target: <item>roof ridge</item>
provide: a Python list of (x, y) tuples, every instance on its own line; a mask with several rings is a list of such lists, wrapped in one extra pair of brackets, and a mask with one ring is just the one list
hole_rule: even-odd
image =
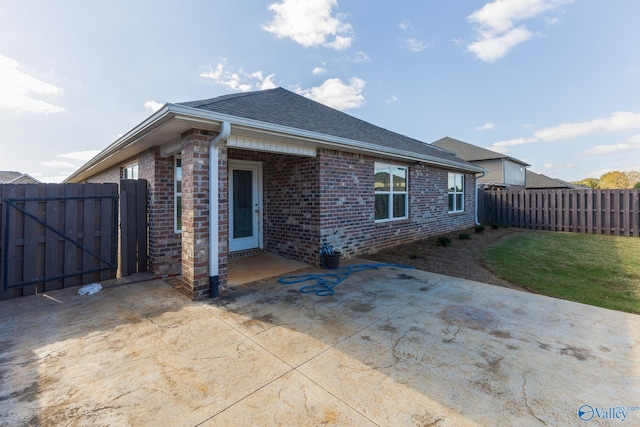
[(216, 102), (246, 97), (267, 92), (275, 91), (279, 89), (285, 90), (281, 87), (278, 87), (270, 89), (244, 92), (239, 92), (217, 96), (217, 97), (191, 101), (186, 101), (175, 103), (178, 105), (186, 105), (197, 108), (201, 106), (208, 105), (212, 104)]

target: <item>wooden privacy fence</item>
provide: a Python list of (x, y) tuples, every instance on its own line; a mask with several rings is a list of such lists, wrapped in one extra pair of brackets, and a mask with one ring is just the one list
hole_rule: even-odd
[(120, 238), (121, 242), (120, 261), (120, 272), (121, 276), (127, 276), (138, 273), (145, 272), (148, 270), (148, 249), (147, 188), (147, 180), (120, 180)]
[(510, 226), (522, 228), (556, 231), (636, 237), (640, 237), (640, 190), (564, 190), (478, 190), (478, 213), (479, 221), (485, 224), (506, 224)]
[[(0, 300), (106, 280), (115, 277), (119, 264), (119, 252), (127, 255), (127, 262), (121, 272), (126, 275), (146, 271), (147, 257), (146, 180), (134, 181), (122, 181), (125, 197), (119, 196), (118, 184), (18, 184), (0, 185)], [(118, 225), (119, 217), (123, 232), (119, 240)]]

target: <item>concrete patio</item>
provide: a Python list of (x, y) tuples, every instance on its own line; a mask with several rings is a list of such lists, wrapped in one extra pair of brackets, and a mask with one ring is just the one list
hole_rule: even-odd
[[(625, 425), (640, 424), (640, 317), (416, 270), (385, 268), (357, 273), (336, 288), (336, 294), (328, 297), (299, 293), (296, 286), (274, 282), (234, 286), (220, 300), (193, 302), (159, 279), (129, 285), (106, 287), (98, 295), (77, 296), (77, 288), (0, 302), (0, 425), (157, 425), (178, 426), (227, 425), (260, 426), (291, 425), (428, 426), (485, 425), (580, 425), (589, 417), (589, 425), (610, 425), (621, 420), (624, 406)], [(620, 418), (613, 420), (602, 416), (619, 412)]]

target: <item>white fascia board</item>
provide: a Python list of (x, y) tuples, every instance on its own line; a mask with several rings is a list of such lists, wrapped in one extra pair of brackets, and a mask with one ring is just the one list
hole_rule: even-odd
[(203, 119), (204, 123), (227, 121), (231, 122), (233, 128), (238, 126), (283, 135), (295, 136), (296, 138), (333, 148), (341, 148), (351, 152), (355, 149), (360, 152), (379, 155), (413, 161), (420, 161), (456, 169), (474, 172), (484, 172), (483, 168), (471, 165), (465, 165), (431, 156), (418, 154), (411, 152), (382, 147), (378, 145), (350, 139), (280, 125), (203, 110), (195, 108), (172, 104), (168, 104), (171, 111), (175, 113), (177, 118), (182, 118), (186, 120)]
[(143, 137), (153, 131), (160, 125), (173, 117), (170, 113), (169, 104), (165, 105), (138, 125), (115, 141), (63, 181), (64, 183), (71, 182), (78, 182), (73, 179), (83, 176), (87, 176), (89, 171), (93, 169), (112, 156), (124, 149), (133, 145)]

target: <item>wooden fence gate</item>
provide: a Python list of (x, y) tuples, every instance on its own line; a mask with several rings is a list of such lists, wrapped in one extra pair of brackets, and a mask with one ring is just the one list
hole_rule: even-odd
[[(126, 197), (118, 196), (118, 184), (16, 184), (0, 185), (0, 300), (86, 284), (116, 277), (119, 264), (119, 254), (128, 254), (128, 263), (121, 273), (126, 273), (146, 271), (147, 258), (146, 180), (122, 182)], [(125, 246), (133, 249), (139, 260), (131, 261), (130, 249), (124, 250)], [(118, 218), (125, 232), (118, 233)], [(136, 206), (142, 199), (145, 206)], [(132, 219), (129, 212), (135, 212)]]

